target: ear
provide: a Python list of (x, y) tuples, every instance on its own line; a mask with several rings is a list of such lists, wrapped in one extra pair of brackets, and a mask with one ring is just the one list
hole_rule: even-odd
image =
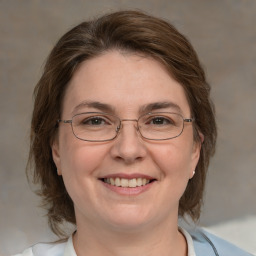
[(58, 175), (62, 175), (61, 165), (61, 161), (59, 149), (59, 144), (58, 139), (55, 139), (51, 147), (52, 151), (52, 154), (53, 160), (56, 166)]
[(194, 141), (193, 146), (191, 157), (191, 164), (190, 177), (189, 177), (190, 179), (193, 178), (194, 174), (195, 174), (195, 170), (199, 160), (200, 156), (201, 147), (204, 140), (204, 136), (203, 134), (199, 132), (199, 137), (200, 139), (196, 141)]

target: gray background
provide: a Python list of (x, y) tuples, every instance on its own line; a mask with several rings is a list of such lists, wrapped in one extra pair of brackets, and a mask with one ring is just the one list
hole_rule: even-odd
[(95, 1), (25, 0), (0, 0), (0, 105), (1, 113), (0, 136), (1, 140), (0, 147), (0, 255), (16, 252), (37, 241), (49, 240), (50, 234), (44, 213), (39, 207), (39, 199), (32, 193), (25, 176), (25, 168), (28, 150), (29, 125), (32, 108), (32, 95), (33, 89), (42, 71), (42, 67), (47, 55), (58, 38), (70, 28), (83, 20), (108, 11), (130, 8), (140, 9), (169, 20), (183, 33), (188, 36), (196, 49), (203, 64), (212, 87), (212, 96), (216, 104), (217, 118), (219, 134), (216, 154), (210, 165), (204, 206), (200, 223), (206, 226), (218, 224), (228, 220), (237, 219), (256, 214), (256, 175), (255, 171), (256, 159), (256, 85), (256, 0), (250, 0), (151, 0), (122, 0), (118, 1), (110, 0)]

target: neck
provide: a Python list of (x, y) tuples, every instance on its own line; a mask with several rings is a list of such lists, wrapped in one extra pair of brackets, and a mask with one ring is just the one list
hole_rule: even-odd
[(73, 238), (74, 246), (78, 256), (83, 256), (87, 255), (96, 256), (126, 256), (135, 255), (154, 256), (158, 255), (165, 256), (183, 256), (187, 255), (187, 246), (186, 241), (182, 234), (178, 230), (178, 226), (176, 221), (175, 225), (170, 224), (168, 225), (157, 225), (156, 227), (148, 229), (133, 231), (108, 230), (103, 228), (101, 229), (86, 225), (86, 228), (78, 225), (77, 231)]

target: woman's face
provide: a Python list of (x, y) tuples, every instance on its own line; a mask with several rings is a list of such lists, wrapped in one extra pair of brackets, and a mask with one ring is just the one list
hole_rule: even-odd
[[(179, 137), (164, 141), (151, 141), (142, 138), (136, 128), (136, 122), (126, 121), (123, 125), (118, 137), (111, 141), (105, 142), (90, 142), (79, 140), (74, 136), (70, 125), (60, 123), (58, 137), (52, 147), (53, 157), (58, 170), (58, 174), (62, 175), (67, 190), (74, 203), (76, 218), (78, 227), (84, 225), (89, 225), (115, 229), (134, 230), (161, 224), (167, 225), (177, 220), (179, 201), (187, 185), (188, 180), (192, 177), (199, 158), (200, 144), (193, 142), (193, 129), (191, 123), (185, 123), (184, 131)], [(117, 51), (110, 51), (100, 56), (84, 62), (75, 73), (66, 91), (63, 103), (62, 119), (71, 119), (74, 114), (85, 112), (109, 112), (123, 119), (138, 119), (145, 109), (154, 106), (151, 112), (173, 112), (180, 113), (185, 118), (190, 118), (190, 109), (182, 86), (172, 78), (161, 64), (154, 59), (133, 54), (123, 54)], [(102, 180), (110, 177), (123, 179), (124, 185), (127, 180), (145, 178), (154, 182), (134, 188), (124, 187), (107, 184)]]

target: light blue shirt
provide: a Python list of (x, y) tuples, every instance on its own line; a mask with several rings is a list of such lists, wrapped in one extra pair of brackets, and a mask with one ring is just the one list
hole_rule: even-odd
[[(184, 228), (178, 228), (182, 232), (186, 239), (188, 247), (188, 256), (253, 256), (228, 242), (220, 238), (209, 233), (202, 229), (197, 228), (187, 232)], [(72, 237), (71, 235), (66, 242), (58, 243), (39, 243), (25, 250), (23, 253), (15, 255), (13, 256), (77, 256), (74, 247)]]

